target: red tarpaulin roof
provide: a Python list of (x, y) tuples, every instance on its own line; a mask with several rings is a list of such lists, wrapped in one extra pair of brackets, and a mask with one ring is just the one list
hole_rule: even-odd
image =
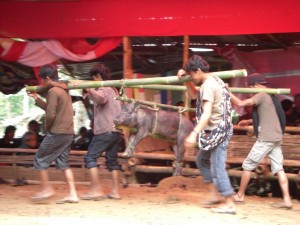
[(94, 0), (62, 1), (9, 1), (5, 0), (0, 2), (0, 37), (39, 38), (73, 38), (127, 36), (170, 36), (193, 35), (222, 35), (296, 32), (300, 32), (300, 0), (268, 0), (254, 1), (228, 0), (220, 1), (172, 0), (168, 1), (154, 0), (149, 1), (111, 0), (92, 1)]

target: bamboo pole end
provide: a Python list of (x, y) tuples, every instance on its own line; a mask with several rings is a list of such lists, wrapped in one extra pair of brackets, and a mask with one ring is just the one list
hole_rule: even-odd
[(246, 69), (243, 69), (241, 70), (244, 75), (244, 77), (247, 77), (248, 75), (248, 73)]

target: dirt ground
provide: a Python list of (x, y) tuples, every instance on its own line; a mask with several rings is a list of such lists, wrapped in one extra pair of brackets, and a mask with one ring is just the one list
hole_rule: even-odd
[[(0, 225), (59, 225), (96, 224), (153, 225), (158, 225), (209, 224), (213, 225), (224, 224), (228, 224), (232, 225), (239, 224), (248, 225), (252, 224), (259, 225), (290, 225), (299, 224), (300, 202), (297, 200), (293, 200), (293, 210), (273, 209), (270, 205), (281, 201), (281, 198), (247, 196), (245, 204), (237, 205), (237, 215), (226, 215), (211, 213), (210, 209), (201, 207), (201, 202), (207, 198), (207, 191), (203, 189), (201, 178), (173, 177), (163, 179), (156, 187), (133, 185), (126, 188), (121, 188), (122, 200), (116, 200), (107, 199), (100, 201), (81, 201), (76, 204), (57, 204), (55, 202), (66, 195), (66, 184), (62, 183), (55, 183), (53, 184), (56, 191), (56, 195), (43, 204), (34, 204), (30, 201), (30, 197), (34, 192), (38, 190), (39, 186), (35, 184), (15, 187), (9, 184), (0, 184)], [(88, 183), (79, 183), (77, 187), (79, 194), (84, 193), (88, 188)], [(110, 184), (110, 180), (104, 180), (104, 191), (109, 194)]]

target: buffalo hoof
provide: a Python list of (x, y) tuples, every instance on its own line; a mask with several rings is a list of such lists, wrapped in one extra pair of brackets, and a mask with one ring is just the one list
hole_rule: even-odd
[(182, 168), (175, 168), (174, 173), (173, 171), (173, 176), (180, 176), (182, 173)]
[(132, 157), (132, 154), (125, 152), (123, 153), (122, 153), (121, 157), (124, 158), (128, 158)]

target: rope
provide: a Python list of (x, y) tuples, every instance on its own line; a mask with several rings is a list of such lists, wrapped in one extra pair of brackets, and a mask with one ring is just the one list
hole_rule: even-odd
[(188, 110), (188, 109), (184, 107), (180, 107), (178, 110), (179, 113), (181, 114)]
[(183, 162), (180, 162), (179, 164), (179, 162), (175, 160), (174, 162), (173, 160), (172, 166), (173, 168), (177, 168), (177, 166), (181, 166), (182, 167), (183, 166)]
[(129, 144), (128, 144), (127, 148), (131, 149), (129, 150), (135, 149), (135, 147)]
[(179, 135), (179, 133), (182, 122), (182, 113), (180, 113), (179, 116), (179, 122), (178, 129), (177, 138)]
[(151, 132), (152, 136), (153, 135), (155, 134), (156, 126), (157, 128), (158, 116), (158, 110), (152, 109), (155, 110), (155, 121), (154, 126)]
[(123, 79), (121, 80), (120, 81), (121, 85), (119, 93), (122, 97), (126, 98), (127, 101), (127, 97), (125, 93), (125, 88), (126, 84), (125, 86), (125, 80)]

